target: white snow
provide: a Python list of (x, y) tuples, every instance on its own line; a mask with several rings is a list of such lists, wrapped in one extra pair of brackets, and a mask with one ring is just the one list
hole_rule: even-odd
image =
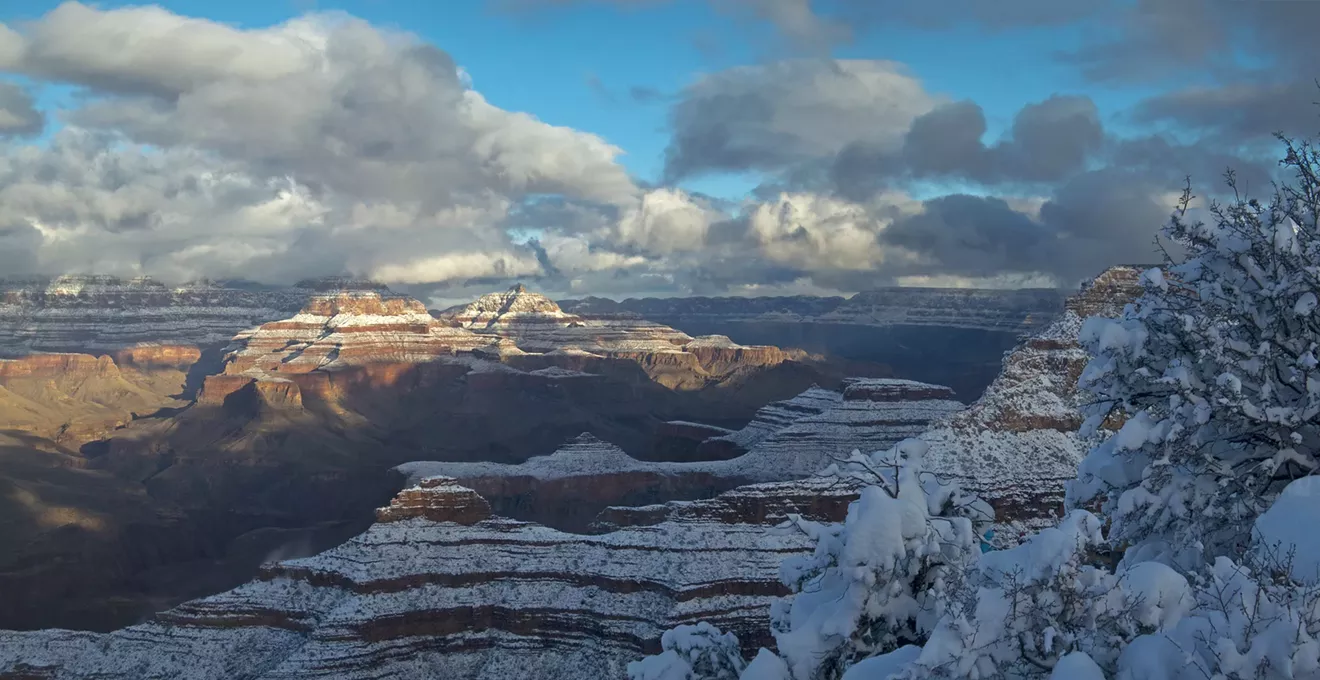
[(1307, 476), (1289, 483), (1279, 495), (1271, 507), (1256, 519), (1254, 529), (1256, 540), (1263, 550), (1283, 556), (1291, 556), (1290, 571), (1293, 578), (1304, 583), (1320, 583), (1320, 520), (1320, 476)]

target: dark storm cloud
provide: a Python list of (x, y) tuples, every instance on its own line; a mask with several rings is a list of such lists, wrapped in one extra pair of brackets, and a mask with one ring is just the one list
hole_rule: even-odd
[(672, 180), (715, 171), (781, 170), (791, 165), (831, 154), (852, 143), (864, 142), (888, 149), (902, 137), (914, 118), (930, 110), (939, 100), (925, 92), (920, 83), (899, 64), (884, 61), (811, 59), (786, 61), (729, 69), (706, 76), (683, 91), (670, 111), (671, 140), (666, 152), (666, 177)]
[(879, 235), (882, 242), (922, 255), (921, 265), (913, 271), (968, 277), (987, 277), (1008, 272), (1044, 272), (1070, 285), (1114, 264), (1159, 261), (1154, 236), (1169, 217), (1171, 206), (1160, 203), (1151, 193), (1150, 177), (1141, 173), (1107, 170), (1083, 173), (1062, 184), (1052, 198), (1041, 205), (1038, 218), (1032, 219), (999, 198), (951, 194), (924, 202), (924, 212), (896, 221)]
[(1014, 210), (1003, 199), (954, 194), (926, 201), (922, 213), (898, 221), (882, 232), (880, 237), (884, 243), (918, 253), (938, 264), (939, 272), (967, 276), (990, 276), (1003, 271), (1027, 271), (1045, 269), (1052, 259), (1052, 234), (1047, 227)]
[(836, 187), (842, 194), (857, 198), (896, 178), (947, 178), (967, 180), (988, 185), (1004, 183), (1057, 182), (1085, 169), (1088, 160), (1102, 149), (1106, 137), (1095, 105), (1088, 97), (1055, 95), (1047, 100), (1025, 106), (1018, 113), (1006, 138), (990, 146), (983, 141), (987, 126), (983, 111), (975, 102), (963, 101), (943, 105), (915, 119), (898, 150), (888, 150), (861, 141), (844, 148), (834, 159), (831, 175)]
[(1207, 144), (1236, 150), (1236, 145), (1269, 143), (1274, 132), (1311, 137), (1320, 130), (1316, 77), (1320, 77), (1320, 40), (1315, 39), (1315, 27), (1320, 25), (1320, 3), (1308, 1), (1142, 0), (1113, 13), (1108, 39), (1089, 44), (1062, 58), (1078, 66), (1087, 78), (1110, 84), (1157, 82), (1171, 86), (1169, 90), (1152, 96), (1135, 108), (1134, 122), (1167, 125), (1199, 133)]
[(35, 228), (26, 224), (6, 224), (0, 223), (0, 271), (7, 277), (16, 277), (40, 272), (38, 255), (42, 240), (40, 232)]

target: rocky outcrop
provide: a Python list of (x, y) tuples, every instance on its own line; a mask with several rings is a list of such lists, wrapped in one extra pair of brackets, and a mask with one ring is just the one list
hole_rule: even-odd
[[(257, 579), (234, 590), (180, 606), (149, 622), (103, 636), (62, 630), (0, 634), (0, 677), (92, 678), (372, 678), (416, 675), (509, 680), (622, 676), (627, 661), (658, 651), (660, 634), (674, 625), (705, 620), (737, 633), (749, 651), (771, 642), (765, 634), (769, 602), (787, 592), (777, 576), (783, 558), (809, 550), (808, 538), (796, 532), (768, 532), (794, 505), (760, 498), (815, 497), (819, 489), (790, 490), (784, 485), (746, 489), (697, 504), (670, 504), (650, 523), (639, 522), (599, 536), (567, 534), (533, 524), (495, 517), (468, 524), (449, 519), (469, 520), (457, 499), (475, 502), (475, 496), (443, 481), (410, 489), (390, 507), (442, 507), (447, 514), (401, 518), (376, 524), (365, 533), (319, 556), (267, 565)], [(846, 503), (835, 503), (819, 519), (835, 519)]]
[(669, 499), (700, 499), (749, 483), (791, 481), (810, 477), (855, 449), (870, 451), (887, 449), (900, 440), (917, 435), (963, 407), (947, 388), (904, 380), (856, 379), (846, 385), (852, 396), (814, 388), (796, 398), (768, 406), (744, 430), (714, 438), (732, 445), (748, 445), (748, 452), (727, 459), (686, 462), (637, 460), (618, 447), (585, 433), (550, 455), (536, 457), (515, 465), (480, 462), (412, 462), (398, 468), (414, 480), (435, 476), (453, 477), (489, 499), (498, 513), (519, 518), (533, 518), (561, 529), (585, 531), (597, 512), (614, 505), (643, 505)]
[(676, 501), (646, 506), (613, 506), (605, 509), (597, 517), (592, 529), (599, 532), (615, 531), (627, 527), (651, 526), (667, 522), (712, 521), (724, 524), (762, 524), (775, 527), (792, 513), (818, 521), (841, 521), (846, 516), (848, 505), (860, 496), (860, 488), (855, 482), (830, 478), (813, 477), (800, 480), (754, 484), (738, 487), (710, 499), (687, 501)]
[(926, 460), (985, 498), (995, 507), (1000, 524), (998, 535), (1002, 542), (1012, 542), (1024, 533), (1049, 523), (1062, 509), (1064, 483), (1075, 476), (1076, 469), (1089, 444), (1079, 439), (1077, 432), (1082, 420), (1077, 381), (1090, 356), (1076, 343), (1081, 324), (1088, 315), (1116, 316), (1142, 293), (1138, 280), (1142, 266), (1118, 266), (1105, 271), (1065, 302), (1066, 312), (1047, 328), (1031, 336), (1004, 357), (1001, 373), (976, 403), (921, 436), (932, 445)]
[(461, 353), (469, 355), (474, 349), (495, 347), (495, 342), (464, 329), (452, 327), (435, 320), (420, 302), (409, 298), (373, 291), (369, 292), (343, 292), (312, 296), (298, 314), (286, 320), (270, 322), (235, 336), (226, 357), (223, 374), (208, 377), (199, 399), (204, 403), (217, 404), (251, 384), (258, 397), (273, 396), (275, 405), (301, 404), (303, 393), (312, 392), (329, 401), (327, 389), (332, 381), (323, 374), (358, 367), (376, 366), (371, 375), (387, 375), (391, 367), (450, 361)]
[(389, 506), (378, 509), (375, 516), (378, 522), (395, 522), (415, 518), (422, 518), (432, 522), (453, 522), (465, 525), (471, 525), (487, 519), (491, 516), (490, 504), (473, 490), (459, 485), (456, 480), (446, 477), (427, 477), (400, 492), (391, 502)]
[(507, 340), (523, 352), (537, 354), (540, 361), (552, 361), (561, 367), (590, 369), (591, 359), (623, 359), (640, 366), (651, 379), (671, 389), (701, 389), (726, 379), (737, 372), (775, 366), (788, 360), (805, 358), (805, 353), (788, 352), (772, 346), (743, 346), (721, 335), (693, 337), (664, 325), (627, 316), (589, 319), (565, 312), (552, 300), (518, 285), (508, 291), (486, 295), (472, 303), (436, 313), (438, 318), (457, 327)]
[(66, 353), (34, 354), (11, 360), (0, 360), (0, 429), (30, 433), (74, 447), (102, 436), (136, 418), (186, 404), (178, 396), (184, 390), (187, 368), (200, 356), (195, 348), (154, 346), (122, 350), (113, 357)]
[(930, 325), (948, 328), (972, 328), (1020, 333), (1040, 328), (1058, 315), (1065, 293), (1054, 289), (991, 290), (957, 288), (890, 287), (858, 293), (848, 298), (803, 296), (779, 297), (704, 297), (627, 299), (619, 302), (597, 297), (559, 302), (567, 312), (590, 318), (644, 318), (681, 327), (688, 323), (710, 320), (724, 322), (776, 322), (878, 326), (905, 325)]
[(553, 301), (543, 295), (532, 292), (520, 284), (505, 292), (488, 294), (469, 304), (440, 312), (436, 315), (448, 323), (477, 332), (508, 338), (524, 351), (541, 353), (559, 350), (574, 350), (599, 354), (617, 351), (650, 352), (675, 352), (683, 345), (693, 340), (690, 336), (662, 325), (637, 319), (588, 321), (582, 317), (565, 312)]

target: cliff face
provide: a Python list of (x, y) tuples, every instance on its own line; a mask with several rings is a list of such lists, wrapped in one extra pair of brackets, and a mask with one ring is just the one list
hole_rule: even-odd
[[(575, 435), (588, 431), (646, 457), (666, 420), (706, 419), (739, 424), (769, 398), (783, 398), (822, 378), (814, 366), (780, 357), (779, 349), (738, 346), (720, 338), (686, 339), (694, 351), (631, 329), (554, 330), (580, 343), (539, 352), (522, 350), (511, 336), (475, 331), (435, 318), (417, 301), (382, 290), (345, 290), (333, 282), (326, 291), (310, 293), (300, 311), (237, 334), (209, 377), (186, 367), (201, 355), (195, 347), (133, 346), (99, 357), (26, 358), (5, 368), (14, 404), (0, 403), (0, 419), (17, 424), (21, 403), (44, 403), (37, 415), (46, 418), (51, 405), (72, 404), (106, 414), (93, 428), (80, 429), (82, 421), (33, 418), (31, 429), (83, 448), (60, 461), (77, 461), (90, 474), (119, 480), (182, 528), (186, 541), (168, 532), (107, 533), (107, 542), (160, 559), (121, 560), (116, 583), (137, 582), (137, 590), (107, 585), (90, 573), (100, 568), (94, 560), (61, 559), (69, 572), (52, 583), (84, 580), (90, 587), (68, 590), (67, 606), (53, 619), (31, 606), (7, 625), (110, 626), (140, 619), (141, 612), (243, 582), (263, 555), (291, 544), (304, 555), (362, 528), (401, 481), (391, 467), (415, 459), (516, 463), (551, 452)], [(493, 501), (501, 512), (586, 530), (600, 509), (619, 502), (645, 503), (706, 496), (729, 487), (734, 482), (640, 471), (605, 480), (565, 481), (555, 488), (502, 480)], [(0, 600), (19, 598), (25, 583), (0, 577)], [(0, 545), (23, 560), (40, 560), (47, 552), (27, 550), (28, 543)], [(530, 315), (521, 292), (505, 308)], [(27, 468), (13, 469), (15, 483), (28, 484)], [(192, 404), (186, 396), (200, 386), (200, 398)], [(698, 446), (689, 440), (679, 456)]]
[(478, 333), (506, 339), (521, 351), (565, 358), (576, 356), (623, 359), (639, 365), (652, 380), (671, 389), (693, 390), (708, 387), (744, 370), (772, 367), (790, 359), (805, 357), (770, 346), (743, 346), (723, 336), (693, 337), (664, 325), (631, 316), (588, 318), (565, 312), (553, 301), (520, 285), (505, 292), (486, 295), (473, 303), (436, 313), (446, 323)]
[(678, 320), (675, 325), (707, 319), (729, 322), (786, 322), (883, 326), (896, 325), (927, 325), (1022, 332), (1040, 328), (1059, 312), (1065, 293), (1051, 289), (994, 290), (905, 287), (894, 287), (862, 292), (848, 298), (803, 296), (765, 297), (730, 297), (632, 298), (617, 302), (602, 297), (560, 301), (559, 305), (568, 312), (590, 318), (643, 318), (669, 323), (661, 320)]
[(931, 444), (928, 461), (961, 480), (964, 486), (979, 493), (994, 505), (1000, 523), (1000, 540), (1011, 542), (1024, 533), (1051, 522), (1053, 516), (1062, 511), (1064, 482), (1072, 478), (1090, 443), (1079, 440), (1077, 431), (1082, 421), (1077, 380), (1090, 357), (1076, 344), (1082, 321), (1091, 315), (1116, 316), (1142, 293), (1138, 279), (1145, 266), (1121, 266), (1108, 269), (1065, 302), (1066, 312), (1047, 328), (1031, 336), (1004, 357), (1001, 373), (974, 405), (921, 436)]
[(738, 633), (750, 651), (763, 643), (769, 602), (787, 592), (777, 577), (782, 558), (808, 550), (805, 535), (766, 532), (791, 506), (780, 504), (769, 510), (757, 497), (817, 496), (819, 489), (751, 488), (697, 504), (669, 504), (657, 521), (594, 536), (567, 534), (532, 524), (485, 515), (479, 497), (447, 480), (427, 480), (402, 492), (369, 531), (319, 556), (267, 565), (256, 580), (229, 592), (185, 604), (148, 623), (103, 635), (56, 630), (0, 634), (0, 677), (83, 678), (370, 678), (417, 675), (511, 680), (622, 676), (627, 661), (658, 650), (660, 634), (676, 624), (706, 620)]
[(85, 458), (48, 440), (12, 431), (0, 431), (0, 547), (0, 601), (0, 629), (18, 626), (55, 626), (73, 619), (88, 627), (106, 629), (147, 612), (137, 608), (130, 594), (141, 587), (133, 577), (173, 559), (192, 559), (204, 553), (204, 541), (166, 505), (153, 500), (140, 485), (88, 467)]
[(113, 355), (93, 356), (82, 354), (35, 354), (12, 360), (0, 360), (0, 429), (31, 433), (71, 447), (102, 437), (136, 418), (187, 404), (179, 398), (185, 387), (187, 369), (200, 356), (196, 348), (153, 346), (127, 349)]
[(448, 326), (432, 318), (420, 301), (374, 292), (344, 292), (313, 296), (299, 313), (286, 320), (270, 322), (234, 336), (221, 375), (208, 377), (200, 397), (201, 403), (219, 404), (251, 383), (258, 397), (274, 397), (265, 403), (279, 406), (301, 405), (304, 392), (332, 405), (336, 396), (329, 390), (335, 382), (325, 374), (369, 367), (373, 370), (357, 371), (387, 381), (393, 367), (448, 361), (461, 353), (494, 346), (495, 342), (462, 329)]
[[(1079, 313), (1119, 309), (1132, 292), (1129, 273), (1114, 270), (1069, 301), (1068, 313), (1003, 357), (1003, 373), (972, 408), (963, 410), (946, 387), (903, 380), (853, 380), (838, 390), (814, 389), (762, 409), (748, 426), (727, 434), (716, 431), (701, 446), (725, 459), (682, 463), (638, 460), (598, 437), (582, 436), (554, 453), (515, 464), (432, 462), (403, 465), (413, 484), (377, 513), (378, 522), (359, 537), (317, 556), (266, 565), (256, 579), (231, 591), (185, 604), (147, 623), (103, 636), (59, 630), (0, 634), (0, 677), (123, 678), (212, 678), (375, 677), (425, 674), (481, 678), (620, 677), (625, 662), (657, 649), (660, 632), (678, 623), (706, 620), (738, 633), (749, 649), (764, 643), (766, 608), (784, 590), (776, 575), (782, 558), (809, 549), (804, 536), (765, 531), (791, 511), (826, 520), (839, 520), (857, 490), (817, 479), (794, 480), (824, 467), (853, 448), (876, 450), (919, 432), (932, 444), (926, 463), (987, 496), (1001, 514), (1001, 538), (1041, 521), (1052, 511), (1085, 443), (1075, 441), (1076, 373), (1086, 359), (1075, 343)], [(536, 353), (500, 345), (461, 366), (465, 400), (476, 393), (484, 407), (524, 413), (498, 400), (546, 385), (546, 398), (592, 378), (577, 368), (537, 364)], [(416, 390), (431, 421), (479, 412), (469, 402), (444, 400), (458, 390)], [(278, 445), (297, 442), (322, 460), (336, 448), (324, 420), (316, 420)], [(713, 498), (645, 505), (648, 489), (714, 491), (742, 484)], [(264, 503), (283, 497), (290, 511), (318, 502), (318, 495), (277, 489), (244, 495)], [(500, 516), (526, 512), (590, 533), (573, 533)], [(464, 437), (463, 420), (444, 420), (427, 431), (447, 440)], [(330, 382), (355, 371), (319, 368), (290, 377), (320, 375)], [(556, 355), (597, 362), (605, 357), (577, 349)], [(326, 484), (323, 496), (350, 488), (354, 469), (338, 485)], [(170, 483), (175, 467), (150, 477), (157, 484)], [(260, 463), (283, 456), (273, 442)], [(326, 471), (318, 468), (298, 477), (320, 479)], [(385, 459), (392, 449), (384, 445), (374, 452)], [(586, 508), (576, 514), (556, 508)]]
[(622, 449), (589, 434), (581, 435), (550, 455), (536, 457), (516, 465), (458, 462), (411, 462), (399, 468), (413, 480), (431, 476), (453, 477), (490, 500), (498, 513), (520, 518), (533, 518), (564, 530), (585, 531), (598, 511), (613, 505), (644, 505), (667, 499), (699, 499), (749, 483), (788, 481), (808, 478), (853, 450), (883, 450), (904, 439), (915, 435), (962, 408), (947, 388), (902, 380), (852, 380), (842, 393), (814, 388), (795, 398), (767, 406), (743, 430), (709, 439), (718, 443), (697, 450), (721, 454), (747, 447), (740, 456), (713, 456), (697, 462), (645, 461), (629, 456)]

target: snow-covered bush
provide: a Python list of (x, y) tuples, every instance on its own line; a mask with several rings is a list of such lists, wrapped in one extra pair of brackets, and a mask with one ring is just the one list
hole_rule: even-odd
[(869, 483), (850, 507), (844, 523), (823, 524), (792, 517), (793, 524), (816, 540), (814, 554), (784, 561), (780, 576), (796, 595), (773, 606), (771, 631), (794, 679), (839, 679), (854, 661), (922, 641), (940, 614), (939, 603), (945, 592), (949, 573), (957, 574), (979, 554), (980, 537), (994, 517), (989, 505), (921, 469), (927, 443), (908, 439), (889, 450), (866, 455), (856, 451), (823, 473)]
[[(942, 612), (938, 606), (951, 574), (957, 575), (980, 554), (980, 537), (994, 519), (989, 505), (922, 470), (922, 459), (928, 448), (924, 442), (909, 439), (888, 450), (867, 455), (856, 451), (831, 466), (823, 474), (864, 485), (859, 499), (851, 504), (843, 523), (818, 523), (794, 515), (779, 531), (804, 531), (817, 543), (813, 554), (786, 560), (781, 569), (782, 580), (796, 593), (773, 606), (770, 624), (780, 655), (763, 650), (741, 677), (763, 680), (838, 680), (855, 661), (921, 641)], [(666, 652), (629, 666), (632, 680), (668, 678), (715, 678), (719, 675), (640, 675), (642, 671), (677, 663), (677, 656), (666, 645)]]
[(1298, 183), (1279, 187), (1269, 205), (1239, 198), (1228, 204), (1211, 204), (1212, 224), (1187, 219), (1188, 191), (1163, 234), (1186, 250), (1185, 260), (1144, 274), (1145, 295), (1118, 320), (1091, 319), (1083, 326), (1081, 342), (1094, 356), (1080, 382), (1097, 399), (1086, 425), (1093, 428), (1113, 412), (1129, 416), (1120, 431), (1086, 457), (1068, 494), (1073, 505), (1103, 500), (1103, 511), (1112, 522), (1111, 539), (1127, 547), (1126, 560), (1160, 559), (1190, 570), (1212, 563), (1217, 556), (1240, 557), (1253, 521), (1290, 481), (1315, 471), (1320, 440), (1320, 319), (1316, 315), (1320, 281), (1320, 237), (1316, 222), (1320, 199), (1320, 159), (1310, 146), (1287, 142), (1286, 164), (1298, 173)]
[(661, 641), (662, 653), (629, 664), (627, 668), (629, 680), (737, 680), (747, 664), (742, 656), (737, 637), (731, 633), (723, 633), (716, 627), (704, 621), (694, 625), (682, 625), (663, 633)]
[(1186, 580), (1166, 565), (1150, 562), (1136, 565), (1117, 574), (1090, 563), (1092, 549), (1104, 544), (1098, 517), (1080, 509), (1069, 514), (1059, 526), (1043, 530), (1013, 549), (984, 554), (970, 574), (961, 598), (950, 602), (947, 613), (909, 669), (909, 678), (1044, 678), (1069, 656), (1068, 666), (1079, 664), (1081, 655), (1097, 668), (1112, 668), (1126, 644), (1134, 639), (1178, 620), (1192, 605)]

